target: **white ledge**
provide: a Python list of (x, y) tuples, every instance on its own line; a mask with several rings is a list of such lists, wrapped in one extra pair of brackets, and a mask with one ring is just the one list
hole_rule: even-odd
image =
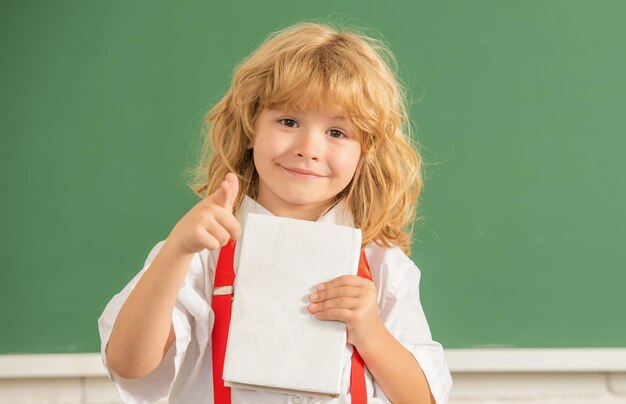
[(108, 377), (108, 374), (98, 353), (73, 353), (69, 354), (29, 354), (7, 355), (0, 355), (0, 378), (37, 378), (60, 377), (99, 377), (103, 376)]
[[(506, 349), (494, 348), (484, 349), (447, 349), (445, 354), (450, 370), (454, 373), (566, 372), (626, 372), (626, 348), (596, 348), (552, 349), (518, 348)], [(43, 378), (66, 377), (109, 377), (98, 353), (80, 353), (78, 354), (46, 354), (0, 355), (0, 378)]]
[(626, 372), (626, 348), (560, 348), (556, 349), (540, 348), (510, 348), (504, 349), (498, 348), (488, 349), (454, 349), (446, 350), (445, 355), (451, 372), (559, 372)]

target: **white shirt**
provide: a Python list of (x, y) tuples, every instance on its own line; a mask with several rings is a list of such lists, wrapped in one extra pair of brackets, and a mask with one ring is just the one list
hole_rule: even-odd
[[(176, 340), (157, 369), (148, 375), (139, 379), (125, 379), (114, 373), (107, 363), (105, 349), (119, 311), (133, 288), (150, 265), (164, 244), (162, 240), (150, 252), (143, 268), (119, 294), (115, 295), (107, 305), (99, 320), (102, 359), (124, 403), (150, 403), (168, 396), (171, 403), (213, 403), (213, 393), (210, 338), (214, 320), (214, 314), (211, 308), (212, 288), (219, 251), (204, 250), (194, 254), (183, 285), (179, 292), (172, 316)], [(447, 403), (452, 382), (441, 345), (433, 340), (419, 298), (420, 272), (411, 259), (398, 248), (385, 248), (370, 242), (365, 251), (378, 295), (378, 305), (381, 318), (390, 332), (405, 348), (411, 352), (422, 368), (437, 404)], [(232, 404), (297, 403), (317, 404), (321, 403), (346, 404), (351, 402), (349, 389), (352, 348), (349, 344), (345, 354), (340, 397), (333, 399), (325, 399), (240, 389), (231, 389)], [(320, 222), (354, 226), (352, 215), (340, 202), (319, 220)], [(366, 368), (366, 383), (368, 403), (390, 403), (383, 392)], [(272, 214), (249, 197), (245, 197), (238, 218), (243, 229), (247, 213)], [(235, 250), (234, 269), (237, 273), (239, 252), (238, 243)]]

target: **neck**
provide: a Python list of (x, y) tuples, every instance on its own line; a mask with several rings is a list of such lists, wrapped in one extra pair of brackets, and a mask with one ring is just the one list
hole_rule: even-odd
[(326, 209), (325, 210), (324, 206), (318, 207), (304, 207), (296, 205), (286, 206), (277, 206), (267, 207), (260, 201), (257, 202), (260, 204), (274, 215), (276, 216), (297, 219), (301, 220), (316, 221), (322, 216)]
[(307, 205), (295, 204), (284, 202), (280, 204), (270, 203), (260, 195), (256, 198), (256, 202), (275, 216), (284, 217), (302, 220), (316, 221), (320, 218), (334, 206), (334, 203), (330, 202), (325, 202), (315, 205)]

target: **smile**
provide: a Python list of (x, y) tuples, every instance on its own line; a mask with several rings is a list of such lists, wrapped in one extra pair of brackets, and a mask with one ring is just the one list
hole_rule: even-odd
[(288, 173), (299, 178), (312, 179), (322, 178), (326, 176), (324, 176), (310, 171), (284, 167), (284, 166), (280, 165), (281, 168)]

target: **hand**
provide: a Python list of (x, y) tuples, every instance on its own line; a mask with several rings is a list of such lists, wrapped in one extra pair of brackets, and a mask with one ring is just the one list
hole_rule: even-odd
[(316, 291), (309, 296), (311, 303), (308, 308), (310, 312), (314, 314), (317, 319), (324, 320), (338, 320), (346, 323), (347, 331), (347, 341), (358, 348), (370, 338), (373, 332), (381, 330), (381, 326), (385, 328), (378, 311), (376, 287), (372, 281), (355, 275), (345, 275), (321, 284), (316, 287)]
[(183, 254), (192, 254), (206, 248), (210, 250), (217, 250), (231, 239), (238, 239), (241, 235), (241, 226), (233, 214), (233, 205), (238, 193), (238, 181), (235, 173), (228, 173), (216, 191), (198, 203), (180, 219), (171, 232), (167, 241), (171, 243)]

